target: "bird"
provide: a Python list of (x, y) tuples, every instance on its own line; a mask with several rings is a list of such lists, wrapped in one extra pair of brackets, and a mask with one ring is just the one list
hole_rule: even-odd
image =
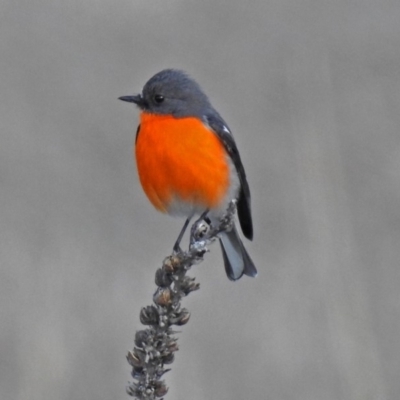
[[(140, 94), (118, 97), (123, 101), (136, 104), (140, 112), (140, 120), (136, 133), (134, 150), (139, 178), (143, 189), (149, 200), (158, 211), (174, 216), (187, 218), (173, 250), (178, 252), (181, 239), (192, 217), (198, 215), (212, 223), (219, 221), (232, 200), (236, 201), (239, 223), (244, 236), (249, 240), (253, 240), (253, 228), (251, 212), (251, 199), (249, 186), (239, 152), (230, 129), (196, 81), (184, 71), (177, 69), (164, 69), (147, 80)], [(256, 277), (257, 270), (240, 237), (235, 222), (232, 229), (218, 233), (226, 274), (230, 280), (235, 281), (244, 275)]]

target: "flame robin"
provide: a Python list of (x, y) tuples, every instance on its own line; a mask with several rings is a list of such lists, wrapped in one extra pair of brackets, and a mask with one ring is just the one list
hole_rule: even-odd
[[(157, 210), (176, 216), (185, 216), (187, 219), (173, 250), (178, 250), (180, 240), (191, 218), (196, 214), (209, 218), (211, 223), (219, 220), (226, 210), (230, 201), (236, 199), (240, 226), (245, 237), (252, 240), (253, 234), (249, 187), (239, 153), (230, 129), (211, 103), (198, 84), (184, 72), (172, 69), (166, 69), (153, 76), (145, 85), (140, 95), (119, 97), (122, 100), (136, 104), (140, 110), (140, 124), (137, 130), (135, 145), (136, 161), (141, 184), (149, 200)], [(240, 238), (237, 230), (234, 224), (232, 231), (219, 233), (219, 238), (228, 279), (237, 280), (244, 274), (253, 277), (257, 275), (257, 271)]]

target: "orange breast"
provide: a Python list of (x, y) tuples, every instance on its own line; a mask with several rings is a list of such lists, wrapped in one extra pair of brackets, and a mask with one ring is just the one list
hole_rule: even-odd
[(230, 172), (226, 152), (218, 137), (203, 124), (199, 119), (192, 117), (178, 119), (173, 117), (141, 113), (140, 122), (141, 126), (135, 149), (139, 177), (144, 190), (152, 204), (160, 211), (167, 212), (172, 201), (181, 201), (197, 208), (217, 208), (223, 200), (229, 188)]

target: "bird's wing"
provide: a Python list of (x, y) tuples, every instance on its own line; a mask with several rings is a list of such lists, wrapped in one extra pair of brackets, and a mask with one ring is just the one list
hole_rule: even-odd
[(220, 139), (233, 162), (237, 171), (241, 185), (237, 204), (239, 220), (244, 236), (252, 241), (253, 235), (253, 229), (251, 213), (251, 200), (250, 191), (245, 172), (237, 147), (232, 134), (229, 128), (223, 119), (219, 115), (217, 112), (207, 113), (205, 117), (205, 121), (210, 128), (215, 132)]

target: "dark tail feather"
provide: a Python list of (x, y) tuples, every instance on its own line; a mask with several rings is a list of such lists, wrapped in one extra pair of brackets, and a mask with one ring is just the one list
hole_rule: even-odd
[(244, 274), (248, 276), (254, 277), (258, 274), (256, 268), (245, 248), (239, 236), (235, 226), (230, 232), (224, 232), (220, 234), (220, 241), (222, 252), (226, 273), (229, 279), (234, 281), (240, 278)]

